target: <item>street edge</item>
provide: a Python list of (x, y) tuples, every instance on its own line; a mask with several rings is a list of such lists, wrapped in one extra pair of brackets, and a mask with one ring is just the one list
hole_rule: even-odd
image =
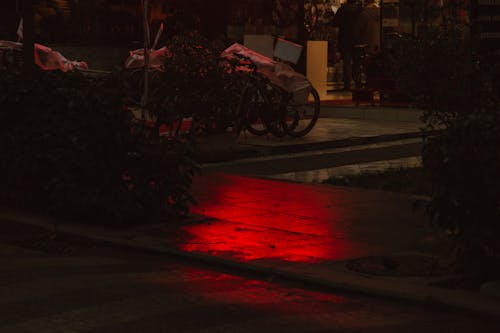
[[(174, 257), (190, 260), (214, 266), (215, 265), (236, 270), (247, 273), (278, 277), (290, 281), (303, 283), (310, 286), (326, 288), (330, 290), (359, 293), (369, 296), (376, 296), (395, 300), (406, 301), (413, 303), (428, 304), (453, 308), (491, 316), (500, 316), (500, 299), (478, 295), (462, 291), (447, 291), (432, 287), (419, 288), (419, 286), (390, 282), (389, 288), (385, 282), (378, 286), (376, 277), (366, 278), (367, 283), (360, 282), (359, 276), (353, 273), (348, 277), (358, 281), (353, 283), (341, 278), (336, 281), (312, 276), (257, 264), (245, 263), (239, 261), (198, 253), (184, 251), (163, 245), (157, 245), (136, 240), (121, 238), (117, 236), (98, 234), (98, 228), (94, 228), (75, 224), (61, 224), (59, 220), (24, 215), (20, 213), (5, 213), (0, 207), (0, 219), (22, 224), (37, 226), (49, 230), (53, 230), (54, 224), (58, 225), (58, 232), (82, 237), (108, 244), (138, 250), (164, 254)], [(414, 287), (416, 291), (406, 289)], [(332, 277), (338, 273), (332, 272)]]

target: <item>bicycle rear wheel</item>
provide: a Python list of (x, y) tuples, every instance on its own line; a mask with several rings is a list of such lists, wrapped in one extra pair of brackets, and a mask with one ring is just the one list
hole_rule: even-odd
[(293, 137), (302, 137), (309, 133), (315, 125), (319, 117), (320, 111), (320, 100), (318, 92), (313, 88), (311, 88), (307, 96), (303, 96), (299, 98), (295, 97), (291, 99), (286, 107), (286, 112), (283, 126), (287, 129), (287, 134)]
[(238, 114), (242, 123), (242, 127), (247, 130), (252, 134), (259, 136), (267, 134), (268, 130), (262, 118), (270, 106), (269, 100), (263, 88), (257, 82), (251, 82), (244, 89), (241, 96)]

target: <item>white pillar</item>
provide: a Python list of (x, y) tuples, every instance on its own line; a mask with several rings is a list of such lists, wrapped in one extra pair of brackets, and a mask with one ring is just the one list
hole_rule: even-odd
[(327, 95), (327, 82), (328, 60), (328, 41), (307, 41), (307, 62), (306, 73), (307, 77), (314, 87), (318, 92), (321, 100), (326, 99)]

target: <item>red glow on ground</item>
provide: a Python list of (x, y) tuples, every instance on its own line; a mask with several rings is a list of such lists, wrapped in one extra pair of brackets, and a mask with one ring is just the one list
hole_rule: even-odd
[(194, 186), (194, 193), (200, 204), (192, 208), (193, 212), (215, 218), (212, 222), (185, 226), (184, 230), (188, 235), (188, 241), (181, 244), (181, 248), (187, 251), (209, 253), (213, 255), (227, 256), (246, 261), (261, 260), (281, 260), (293, 262), (317, 262), (342, 258), (352, 254), (354, 245), (347, 242), (343, 236), (345, 232), (339, 223), (342, 217), (340, 210), (335, 208), (342, 200), (333, 196), (331, 192), (323, 192), (317, 187), (265, 180), (223, 175), (210, 175), (197, 179)]

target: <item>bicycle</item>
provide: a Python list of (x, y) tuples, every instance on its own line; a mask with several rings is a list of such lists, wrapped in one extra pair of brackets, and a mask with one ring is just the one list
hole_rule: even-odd
[(292, 79), (288, 81), (284, 80), (286, 87), (277, 84), (274, 91), (278, 93), (280, 100), (279, 107), (286, 133), (293, 137), (301, 137), (307, 135), (314, 127), (319, 117), (320, 111), (320, 98), (318, 93), (306, 77), (296, 72), (292, 66), (297, 63), (302, 52), (302, 46), (286, 40), (275, 35), (274, 56), (278, 63), (277, 68), (281, 67), (277, 73), (278, 76), (284, 76)]
[(270, 104), (268, 96), (264, 89), (267, 85), (267, 78), (258, 71), (258, 66), (248, 56), (236, 53), (228, 52), (223, 52), (221, 56), (225, 59), (232, 63), (232, 73), (233, 77), (231, 89), (237, 89), (240, 97), (234, 113), (234, 124), (238, 135), (242, 131), (247, 131), (254, 135), (261, 136), (269, 133), (270, 121)]
[(272, 99), (277, 101), (272, 103), (277, 107), (280, 121), (280, 126), (278, 126), (278, 130), (282, 129), (284, 134), (286, 134), (292, 137), (302, 137), (308, 134), (314, 127), (320, 115), (320, 100), (318, 92), (311, 86), (297, 91), (291, 92), (280, 85), (273, 84), (273, 94)]
[[(296, 48), (298, 45), (287, 41), (281, 38), (277, 38), (275, 50), (275, 60), (266, 57), (250, 50), (239, 44), (235, 44), (225, 51), (253, 63), (247, 83), (242, 93), (238, 114), (245, 119), (247, 123), (245, 128), (252, 134), (259, 135), (270, 133), (278, 137), (289, 135), (293, 137), (301, 137), (309, 133), (315, 125), (319, 117), (320, 111), (320, 101), (318, 93), (307, 79), (302, 75), (294, 71), (287, 60), (282, 58), (277, 50), (283, 49), (283, 45), (291, 45)], [(295, 62), (299, 59), (296, 57)]]

